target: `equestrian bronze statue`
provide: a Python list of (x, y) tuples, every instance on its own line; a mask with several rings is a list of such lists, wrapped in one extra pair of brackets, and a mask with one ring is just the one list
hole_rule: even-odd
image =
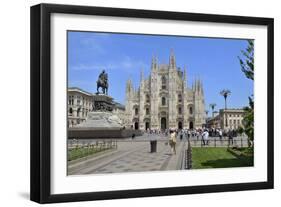
[(100, 86), (102, 89), (102, 93), (107, 95), (108, 93), (108, 76), (106, 72), (105, 71), (104, 69), (101, 74), (100, 72), (99, 79), (97, 81), (97, 94), (101, 93), (99, 91)]

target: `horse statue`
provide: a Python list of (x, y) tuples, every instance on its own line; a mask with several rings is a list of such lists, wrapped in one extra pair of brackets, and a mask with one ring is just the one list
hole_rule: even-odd
[(99, 74), (99, 79), (97, 81), (97, 94), (101, 93), (99, 91), (100, 86), (102, 89), (102, 93), (107, 95), (108, 93), (108, 77), (107, 72), (106, 74), (104, 69), (100, 75)]

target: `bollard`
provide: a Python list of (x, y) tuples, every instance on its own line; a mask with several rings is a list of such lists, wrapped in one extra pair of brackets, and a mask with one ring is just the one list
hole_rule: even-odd
[(150, 143), (150, 152), (152, 153), (157, 152), (157, 141), (155, 140), (151, 140)]

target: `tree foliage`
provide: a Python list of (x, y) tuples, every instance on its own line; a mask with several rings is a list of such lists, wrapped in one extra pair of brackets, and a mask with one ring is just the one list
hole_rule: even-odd
[(249, 97), (249, 106), (248, 106), (244, 108), (245, 112), (245, 115), (243, 119), (244, 131), (245, 133), (248, 137), (249, 147), (251, 146), (254, 139), (254, 103), (251, 97)]
[(252, 40), (248, 40), (248, 46), (245, 51), (243, 50), (240, 52), (243, 54), (244, 58), (242, 60), (242, 58), (238, 56), (238, 57), (240, 64), (242, 72), (244, 72), (244, 73), (248, 79), (254, 80), (254, 41)]
[[(242, 71), (248, 79), (253, 80), (254, 80), (254, 44), (253, 40), (248, 40), (248, 45), (245, 51), (242, 50), (241, 52), (244, 57), (243, 58), (239, 57), (238, 57)], [(254, 139), (254, 103), (253, 94), (252, 96), (247, 98), (249, 98), (249, 106), (248, 106), (244, 108), (245, 112), (245, 115), (243, 120), (244, 130), (245, 134), (249, 137), (248, 138), (249, 147), (251, 147)]]

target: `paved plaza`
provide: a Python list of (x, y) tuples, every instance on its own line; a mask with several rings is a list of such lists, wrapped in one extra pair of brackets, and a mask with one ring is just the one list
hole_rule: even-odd
[[(68, 163), (68, 175), (94, 174), (101, 173), (110, 173), (133, 172), (153, 171), (172, 170), (179, 170), (184, 169), (185, 152), (187, 148), (187, 140), (185, 137), (181, 140), (177, 136), (176, 154), (172, 153), (170, 146), (168, 144), (168, 137), (162, 134), (158, 135), (144, 134), (145, 135), (131, 139), (122, 139), (117, 141), (117, 148), (103, 152), (90, 156), (85, 159), (78, 160)], [(229, 142), (225, 139), (221, 141), (217, 138), (210, 138), (209, 145), (203, 146), (201, 140), (194, 137), (190, 139), (191, 147), (207, 147), (211, 146), (222, 147), (227, 147)], [(234, 139), (234, 145), (243, 144), (246, 146), (247, 142), (246, 138), (238, 137)], [(150, 153), (150, 140), (157, 140), (157, 152)], [(80, 140), (75, 143), (81, 145), (96, 142), (96, 140)], [(74, 144), (70, 140), (69, 142), (69, 147)]]

